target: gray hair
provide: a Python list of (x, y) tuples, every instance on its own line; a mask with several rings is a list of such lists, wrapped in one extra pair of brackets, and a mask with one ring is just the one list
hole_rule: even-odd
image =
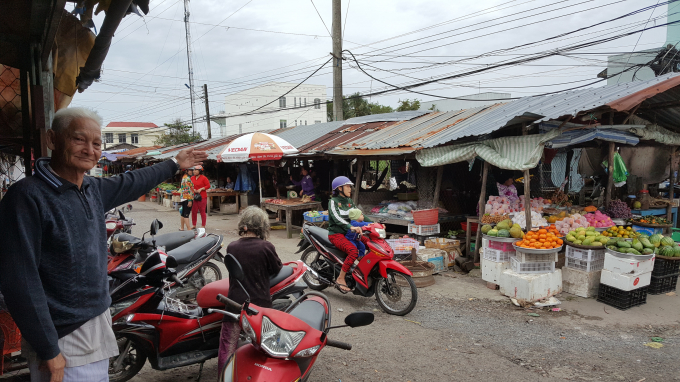
[(238, 223), (238, 231), (241, 236), (248, 232), (255, 234), (258, 237), (264, 240), (268, 238), (270, 229), (269, 216), (264, 210), (256, 206), (248, 206), (242, 213)]
[(60, 133), (70, 125), (75, 119), (89, 119), (94, 121), (101, 127), (103, 123), (103, 120), (96, 111), (87, 108), (79, 107), (73, 107), (69, 108), (65, 108), (61, 109), (54, 114), (54, 118), (50, 129), (56, 133)]

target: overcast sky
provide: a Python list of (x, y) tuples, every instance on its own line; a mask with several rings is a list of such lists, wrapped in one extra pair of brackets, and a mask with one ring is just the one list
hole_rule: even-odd
[[(593, 41), (666, 23), (667, 5), (607, 23), (611, 19), (657, 4), (657, 0), (455, 0), (406, 1), (402, 0), (343, 0), (344, 49), (350, 50), (369, 74), (392, 85), (404, 85), (454, 73), (464, 73), (503, 61), (527, 57), (531, 54)], [(208, 84), (211, 115), (224, 110), (224, 96), (270, 81), (298, 83), (328, 60), (332, 45), (327, 28), (331, 29), (331, 0), (228, 0), (192, 0), (190, 5), (195, 91), (203, 96), (202, 84)], [(160, 125), (178, 118), (191, 119), (188, 83), (183, 0), (151, 0), (151, 11), (143, 19), (133, 14), (126, 17), (119, 27), (104, 65), (101, 81), (74, 97), (73, 106), (86, 106), (97, 110), (106, 121), (153, 122)], [(515, 65), (419, 87), (414, 90), (433, 95), (429, 96), (400, 91), (371, 97), (371, 101), (396, 107), (399, 99), (433, 100), (434, 96), (455, 97), (487, 91), (508, 92), (515, 96), (535, 95), (590, 84), (605, 67), (607, 53), (629, 52), (661, 47), (666, 39), (666, 27), (660, 27), (602, 44), (572, 51), (570, 56), (550, 57), (519, 66)], [(344, 94), (373, 92), (391, 87), (371, 79), (357, 69), (349, 54), (344, 55)], [(327, 85), (327, 97), (332, 98), (332, 70), (330, 63), (306, 83)], [(497, 51), (535, 42), (592, 25), (597, 26), (553, 40), (502, 52)], [(196, 117), (204, 116), (206, 110), (202, 100), (196, 100)], [(206, 124), (202, 122), (196, 126), (205, 136)], [(94, 19), (98, 28), (102, 24), (103, 13)], [(671, 5), (671, 13), (680, 8), (679, 2)], [(220, 134), (217, 125), (213, 123), (213, 134)], [(479, 58), (471, 58), (489, 52), (494, 54)], [(589, 86), (604, 86), (602, 82)]]

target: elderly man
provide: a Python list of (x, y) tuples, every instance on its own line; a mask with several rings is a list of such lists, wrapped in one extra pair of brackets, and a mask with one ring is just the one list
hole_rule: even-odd
[(105, 211), (138, 198), (154, 186), (171, 177), (181, 168), (191, 168), (207, 158), (206, 153), (184, 150), (171, 160), (113, 178), (94, 178), (83, 175), (97, 164), (101, 156), (101, 119), (95, 112), (81, 108), (67, 108), (56, 112), (51, 130), (47, 131), (47, 143), (52, 152), (52, 158), (41, 158), (35, 161), (35, 175), (22, 180), (11, 187), (0, 204), (0, 288), (7, 306), (23, 336), (22, 351), (28, 359), (32, 381), (69, 382), (89, 382), (108, 381), (109, 357), (119, 354), (111, 327), (110, 302), (107, 279), (106, 232), (104, 218)]

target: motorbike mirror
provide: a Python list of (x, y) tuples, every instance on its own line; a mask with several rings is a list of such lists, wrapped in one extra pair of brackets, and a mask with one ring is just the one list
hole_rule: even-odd
[(151, 224), (150, 230), (150, 234), (153, 236), (155, 236), (158, 232), (159, 230), (163, 228), (163, 224), (159, 221), (156, 219), (155, 218)]
[(352, 328), (370, 325), (374, 320), (374, 314), (370, 312), (355, 312), (348, 315), (344, 320), (345, 324)]
[(126, 220), (126, 219), (122, 211), (119, 210), (118, 212), (120, 220)]
[(240, 264), (236, 258), (232, 254), (227, 254), (224, 260), (225, 264), (230, 276), (239, 281), (239, 282), (243, 280), (245, 276), (242, 268)]
[(166, 261), (165, 259), (166, 267), (171, 268), (175, 268), (178, 266), (178, 262), (176, 260), (173, 256), (167, 256)]

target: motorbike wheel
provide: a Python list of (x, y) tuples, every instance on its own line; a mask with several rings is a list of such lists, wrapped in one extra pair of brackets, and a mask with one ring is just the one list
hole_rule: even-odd
[(415, 284), (411, 277), (399, 272), (387, 270), (387, 278), (382, 278), (378, 280), (375, 289), (376, 300), (380, 306), (386, 313), (399, 316), (405, 315), (411, 312), (417, 303), (417, 289)]
[[(122, 369), (116, 372), (113, 367), (119, 356), (110, 357), (109, 370), (109, 380), (112, 382), (124, 382), (133, 378), (142, 368), (146, 362), (147, 356), (142, 348), (137, 346), (135, 342), (123, 337), (121, 337), (116, 340), (121, 354), (127, 349), (127, 353), (123, 355)], [(132, 344), (129, 348), (127, 346), (129, 342)]]
[[(309, 267), (318, 273), (321, 273), (322, 268), (319, 264), (319, 259), (320, 255), (316, 249), (311, 247), (306, 249), (301, 256), (301, 260)], [(310, 289), (318, 291), (321, 291), (327, 288), (329, 286), (326, 284), (321, 282), (309, 272), (305, 272), (303, 279)]]
[(218, 266), (212, 262), (208, 262), (202, 266), (199, 272), (203, 274), (203, 278), (206, 285), (212, 282), (221, 280), (222, 276), (221, 272)]

